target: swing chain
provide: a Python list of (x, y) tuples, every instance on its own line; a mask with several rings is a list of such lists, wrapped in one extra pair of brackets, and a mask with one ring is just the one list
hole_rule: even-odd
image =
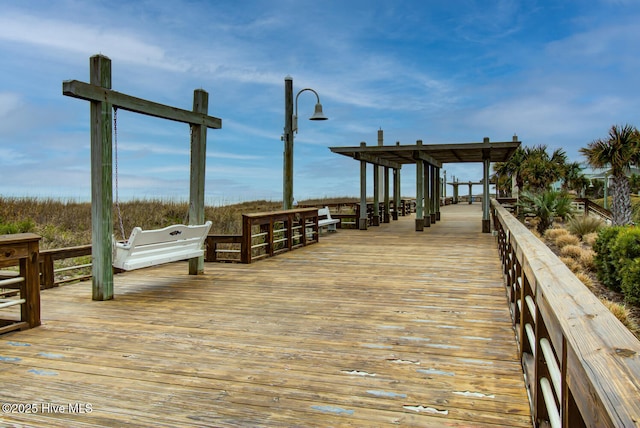
[(126, 239), (124, 229), (123, 220), (120, 207), (119, 200), (118, 164), (118, 142), (117, 119), (117, 106), (113, 106), (114, 112), (114, 134), (115, 168), (115, 204), (118, 217), (120, 230), (122, 239)]

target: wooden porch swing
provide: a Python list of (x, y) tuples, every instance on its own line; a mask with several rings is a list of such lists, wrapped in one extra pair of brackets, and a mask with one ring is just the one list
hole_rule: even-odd
[[(63, 95), (90, 101), (91, 107), (90, 121), (91, 125), (92, 253), (93, 300), (109, 300), (113, 298), (113, 267), (129, 270), (177, 260), (189, 259), (189, 274), (196, 275), (204, 272), (204, 262), (202, 244), (211, 226), (210, 222), (204, 222), (204, 194), (207, 128), (221, 129), (221, 119), (208, 115), (208, 93), (201, 89), (195, 89), (192, 111), (161, 104), (117, 92), (111, 89), (111, 60), (103, 55), (95, 55), (90, 58), (90, 84), (75, 80), (63, 81)], [(154, 231), (145, 231), (135, 228), (127, 241), (118, 244), (113, 237), (112, 156), (112, 108), (119, 108), (133, 112), (189, 124), (191, 132), (191, 164), (190, 171), (189, 226), (177, 225)]]
[[(117, 241), (114, 234), (112, 241), (112, 251), (113, 267), (127, 271), (154, 266), (177, 261), (190, 259), (204, 256), (204, 242), (212, 224), (211, 220), (201, 225), (186, 225), (182, 224), (172, 225), (160, 229), (150, 230), (144, 230), (140, 227), (136, 226), (126, 241)], [(119, 202), (119, 171), (117, 106), (113, 107), (114, 148), (115, 160), (115, 203), (121, 235), (124, 239), (125, 234), (122, 215)]]

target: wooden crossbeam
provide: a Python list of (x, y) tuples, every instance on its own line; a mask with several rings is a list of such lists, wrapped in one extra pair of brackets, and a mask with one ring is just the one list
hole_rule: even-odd
[(437, 161), (436, 159), (420, 150), (415, 150), (413, 154), (413, 158), (416, 160), (420, 160), (424, 161), (433, 166), (440, 168), (442, 167), (442, 162)]
[(399, 169), (403, 166), (401, 164), (388, 160), (383, 159), (377, 156), (370, 154), (360, 152), (355, 154), (354, 159), (378, 165), (395, 169)]
[(102, 87), (75, 80), (63, 81), (63, 95), (90, 101), (101, 102), (105, 102), (122, 109), (133, 112), (194, 125), (203, 125), (209, 128), (216, 129), (221, 129), (222, 125), (221, 119), (201, 113), (177, 108), (135, 97)]

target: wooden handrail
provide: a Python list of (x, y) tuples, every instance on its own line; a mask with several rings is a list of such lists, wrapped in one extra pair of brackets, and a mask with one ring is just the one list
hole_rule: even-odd
[[(242, 254), (242, 245), (244, 241), (242, 235), (231, 235), (209, 234), (205, 240), (205, 262), (232, 261), (240, 262), (240, 254)], [(218, 248), (219, 244), (235, 244), (239, 249), (227, 249), (223, 250)], [(220, 257), (219, 252), (228, 253), (237, 253), (238, 257), (234, 258), (228, 257)]]
[(558, 422), (562, 427), (629, 427), (638, 426), (640, 419), (640, 342), (575, 276), (551, 250), (496, 201), (492, 200), (492, 215), (506, 282), (506, 289), (516, 333), (523, 367), (529, 390), (532, 412), (536, 426)]
[[(40, 251), (39, 259), (41, 276), (40, 281), (41, 287), (44, 289), (52, 288), (66, 282), (89, 279), (92, 275), (79, 275), (63, 280), (56, 280), (55, 273), (61, 270), (54, 270), (54, 261), (78, 257), (89, 256), (93, 253), (91, 244), (86, 245), (54, 249), (49, 249)], [(80, 269), (88, 266), (86, 265), (76, 266), (63, 269), (69, 270)]]
[(584, 215), (590, 215), (592, 214), (608, 222), (611, 222), (613, 215), (611, 211), (597, 204), (591, 200), (587, 198), (576, 198), (574, 202), (584, 204)]
[[(295, 209), (270, 212), (243, 214), (242, 218), (243, 240), (241, 247), (241, 262), (250, 263), (257, 258), (272, 256), (283, 251), (289, 251), (299, 247), (308, 245), (318, 242), (319, 238), (318, 227), (318, 208), (299, 208)], [(280, 229), (275, 229), (278, 224)], [(254, 230), (257, 226), (259, 230)]]
[(0, 333), (21, 329), (37, 327), (41, 324), (40, 315), (40, 292), (38, 258), (40, 236), (32, 233), (18, 233), (20, 234), (0, 235), (0, 268), (19, 266), (19, 276), (1, 281), (0, 288), (19, 288), (19, 299), (14, 301), (6, 300), (4, 306), (15, 305), (20, 305), (20, 320), (0, 320)]

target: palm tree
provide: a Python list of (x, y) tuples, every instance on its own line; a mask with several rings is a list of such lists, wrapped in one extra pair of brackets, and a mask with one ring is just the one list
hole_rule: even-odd
[(523, 163), (525, 159), (525, 152), (522, 147), (518, 147), (511, 157), (507, 162), (494, 163), (494, 171), (498, 177), (498, 181), (501, 182), (507, 177), (514, 182), (519, 192), (523, 190), (523, 181), (520, 172)]
[(567, 191), (572, 190), (576, 191), (580, 195), (589, 186), (590, 180), (582, 173), (583, 169), (579, 162), (572, 162), (566, 164), (563, 176), (563, 181), (562, 186), (563, 190)]
[(557, 149), (549, 156), (546, 145), (539, 145), (531, 148), (525, 148), (525, 159), (522, 164), (520, 172), (525, 182), (525, 190), (529, 190), (541, 192), (550, 188), (553, 183), (561, 179), (564, 175), (567, 158), (566, 153), (561, 149)]
[(573, 214), (572, 199), (566, 193), (553, 190), (546, 190), (541, 192), (534, 192), (524, 191), (517, 205), (521, 210), (522, 214), (526, 215), (528, 214), (537, 217), (539, 221), (536, 227), (537, 231), (542, 235), (553, 223), (554, 217), (560, 217), (564, 220)]
[(588, 144), (586, 148), (579, 149), (581, 153), (587, 158), (587, 162), (594, 168), (609, 168), (613, 179), (612, 188), (612, 212), (614, 225), (626, 225), (632, 223), (632, 214), (630, 196), (630, 187), (627, 175), (632, 165), (637, 165), (640, 160), (640, 132), (634, 127), (628, 124), (623, 126), (612, 126), (607, 139), (598, 139)]

